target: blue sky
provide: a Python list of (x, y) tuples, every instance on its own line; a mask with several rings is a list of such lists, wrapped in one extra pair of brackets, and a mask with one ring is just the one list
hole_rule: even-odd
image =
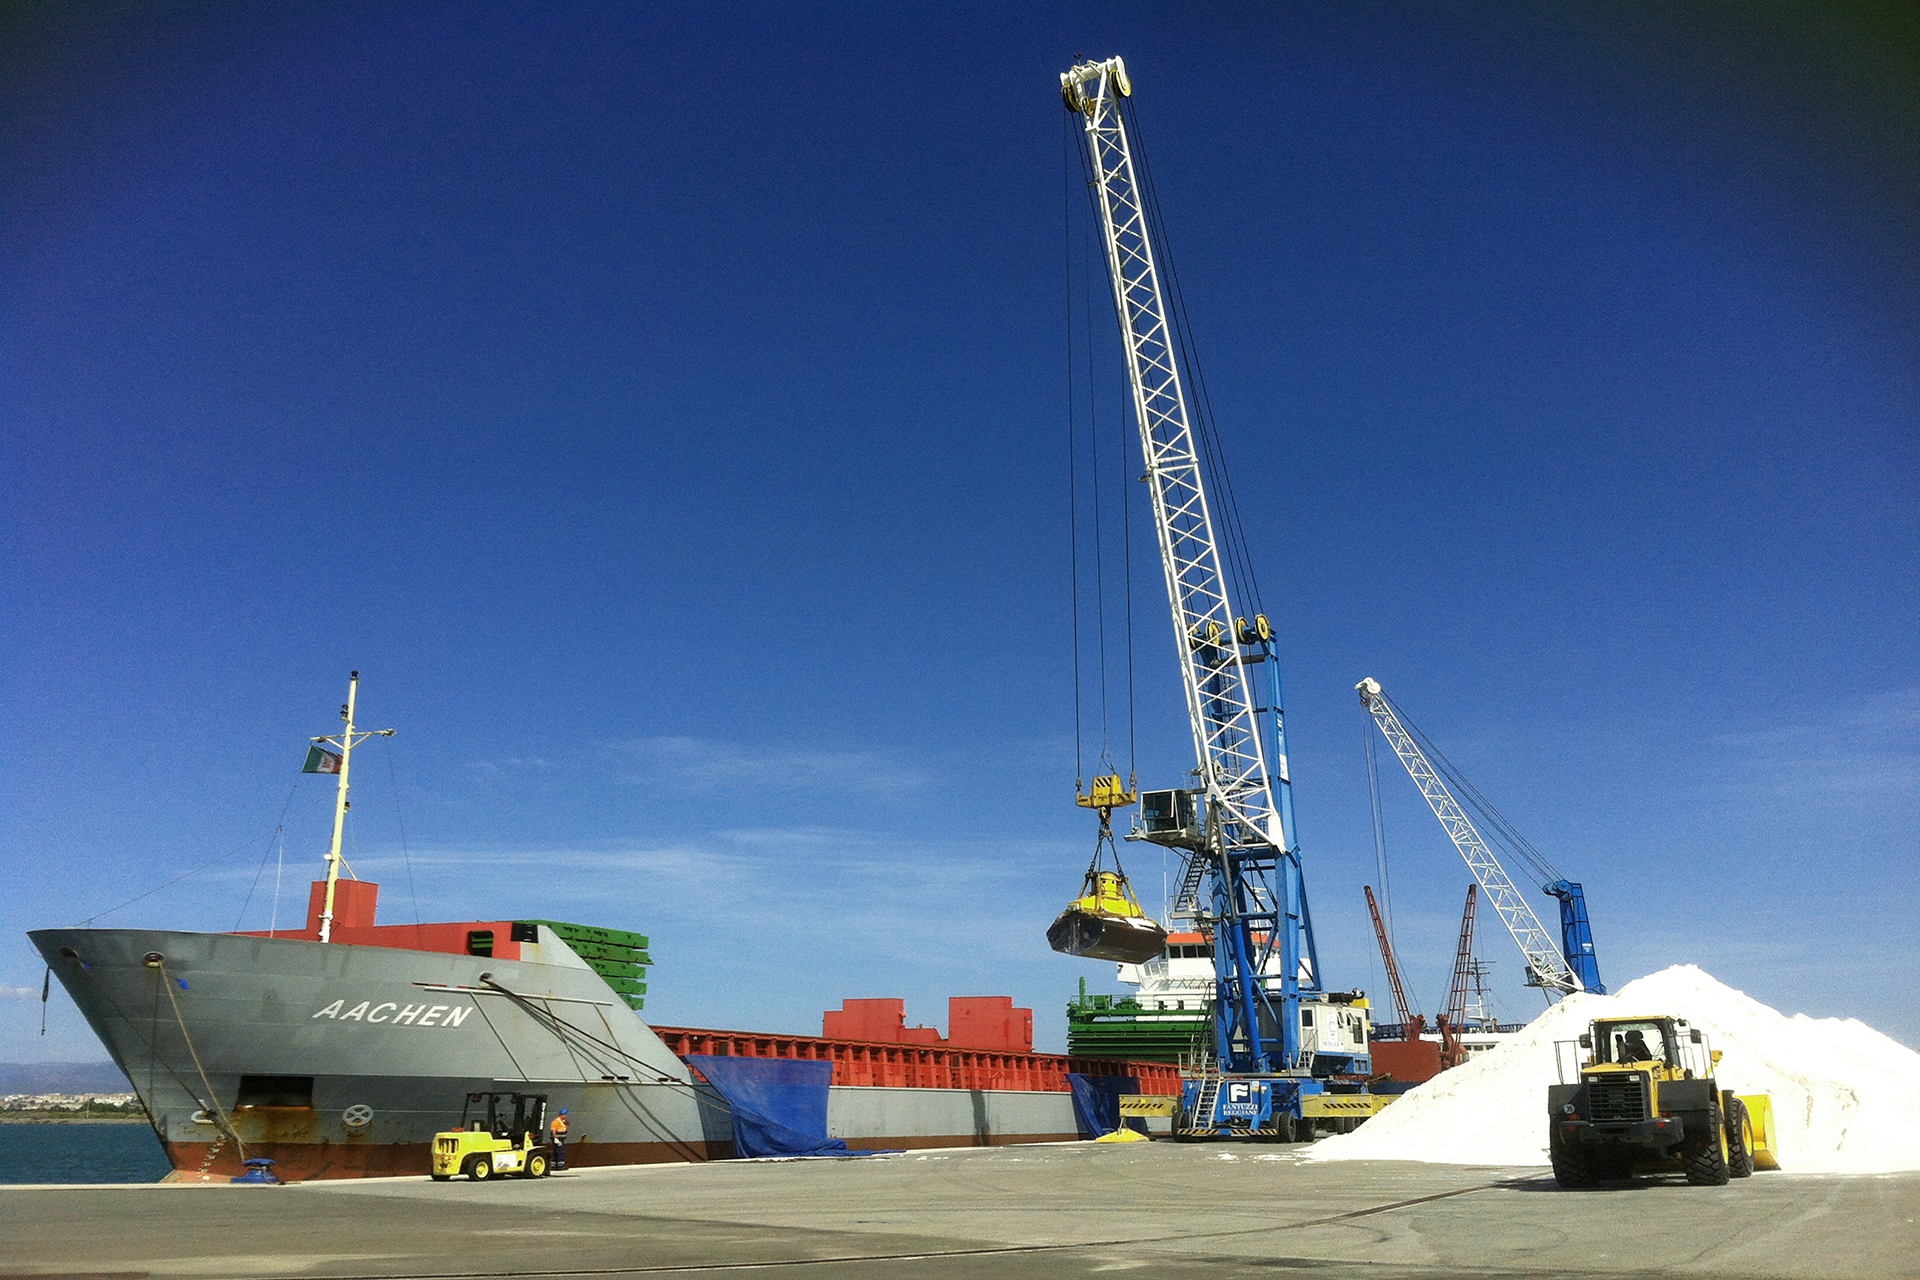
[[(1286, 664), (1296, 799), (1327, 982), (1383, 992), (1359, 886), (1375, 879), (1356, 679), (1372, 674), (1562, 871), (1586, 884), (1608, 982), (1689, 961), (1783, 1010), (1854, 1017), (1920, 1045), (1912, 983), (1920, 685), (1915, 643), (1920, 315), (1920, 142), (1911, 14), (1782, 6), (1220, 5), (1197, 17), (1150, 6), (309, 5), (16, 5), (4, 20), (5, 694), (0, 1060), (99, 1056), (78, 1016), (57, 996), (44, 1039), (27, 928), (75, 922), (232, 850), (210, 869), (99, 920), (104, 925), (254, 929), (295, 912), (327, 839), (327, 783), (296, 771), (359, 668), (364, 722), (401, 731), (358, 758), (349, 857), (383, 887), (384, 919), (549, 916), (642, 930), (655, 940), (651, 1015), (661, 1022), (811, 1033), (844, 996), (905, 996), (911, 1021), (942, 1024), (947, 995), (1013, 994), (1056, 1050), (1077, 979), (1111, 990), (1110, 969), (1048, 952), (1042, 930), (1076, 887), (1093, 839), (1073, 786), (1061, 72), (1077, 55), (1124, 55), (1248, 534)], [(1441, 1002), (1467, 874), (1402, 774), (1383, 776), (1398, 942), (1418, 999)], [(1136, 562), (1139, 772), (1170, 786), (1192, 765), (1155, 564)], [(1511, 944), (1483, 919), (1480, 943), (1510, 1017), (1537, 1012)], [(1153, 893), (1158, 854), (1128, 845), (1130, 870)]]

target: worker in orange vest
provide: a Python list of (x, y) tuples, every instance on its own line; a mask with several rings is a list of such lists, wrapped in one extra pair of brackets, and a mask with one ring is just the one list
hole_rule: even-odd
[(549, 1127), (553, 1149), (552, 1167), (557, 1170), (566, 1169), (566, 1156), (565, 1145), (568, 1129), (567, 1110), (562, 1108), (550, 1123)]

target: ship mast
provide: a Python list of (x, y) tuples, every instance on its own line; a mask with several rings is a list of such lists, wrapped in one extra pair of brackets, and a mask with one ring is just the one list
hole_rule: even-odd
[(330, 849), (327, 859), (326, 887), (319, 931), (319, 942), (330, 942), (334, 915), (336, 887), (342, 862), (342, 846), (345, 816), (349, 807), (349, 775), (351, 751), (355, 745), (373, 736), (392, 736), (396, 730), (356, 731), (353, 719), (357, 695), (358, 671), (350, 672), (348, 700), (341, 707), (340, 715), (346, 727), (337, 738), (322, 736), (310, 739), (314, 743), (338, 748), (340, 752), (335, 812)]

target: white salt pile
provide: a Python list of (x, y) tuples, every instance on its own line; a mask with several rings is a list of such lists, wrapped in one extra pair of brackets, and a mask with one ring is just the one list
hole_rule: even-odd
[[(1766, 1093), (1773, 1099), (1779, 1163), (1787, 1171), (1865, 1173), (1920, 1170), (1920, 1054), (1853, 1019), (1819, 1019), (1781, 1014), (1688, 964), (1635, 980), (1611, 996), (1574, 995), (1558, 1003), (1511, 1040), (1417, 1087), (1351, 1134), (1327, 1138), (1307, 1149), (1310, 1159), (1391, 1159), (1460, 1164), (1543, 1165), (1547, 1163), (1546, 1088), (1560, 1080), (1554, 1041), (1575, 1041), (1593, 1018), (1672, 1014), (1705, 1031), (1711, 1047), (1721, 1051), (1720, 1084), (1741, 1094)], [(1569, 1082), (1577, 1068), (1577, 1051), (1562, 1047)]]

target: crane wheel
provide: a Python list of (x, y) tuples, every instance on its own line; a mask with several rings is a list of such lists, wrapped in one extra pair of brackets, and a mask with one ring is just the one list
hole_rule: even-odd
[(1730, 1172), (1727, 1150), (1728, 1143), (1718, 1096), (1711, 1101), (1706, 1123), (1707, 1139), (1700, 1148), (1687, 1154), (1685, 1162), (1685, 1175), (1688, 1184), (1700, 1186), (1722, 1186), (1728, 1184)]
[(1728, 1174), (1732, 1178), (1749, 1178), (1755, 1170), (1754, 1146), (1751, 1119), (1744, 1104), (1728, 1090), (1723, 1096), (1723, 1110), (1726, 1117)]

